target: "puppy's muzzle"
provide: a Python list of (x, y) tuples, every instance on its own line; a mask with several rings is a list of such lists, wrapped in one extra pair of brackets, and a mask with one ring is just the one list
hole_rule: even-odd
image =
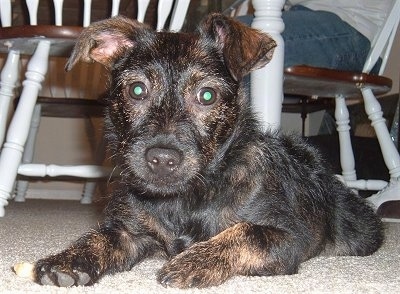
[(146, 150), (145, 156), (148, 166), (152, 172), (158, 176), (162, 177), (167, 176), (173, 173), (177, 169), (178, 169), (181, 164), (182, 160), (182, 156), (180, 152), (175, 149), (169, 148), (165, 148), (153, 147)]

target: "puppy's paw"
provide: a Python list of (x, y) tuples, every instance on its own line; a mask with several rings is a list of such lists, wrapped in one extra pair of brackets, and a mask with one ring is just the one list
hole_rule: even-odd
[(221, 284), (233, 275), (229, 261), (219, 254), (215, 248), (208, 248), (207, 243), (204, 242), (196, 244), (186, 251), (183, 252), (164, 265), (160, 271), (158, 272), (157, 279), (159, 283), (166, 287), (187, 288), (202, 288), (220, 285)]
[(94, 283), (97, 278), (93, 274), (89, 274), (91, 271), (88, 269), (84, 269), (82, 265), (78, 263), (74, 262), (69, 263), (62, 260), (57, 260), (56, 255), (48, 258), (40, 260), (35, 264), (33, 272), (34, 272), (34, 280), (38, 283), (44, 285), (52, 285), (62, 287), (67, 287), (83, 285), (90, 285)]

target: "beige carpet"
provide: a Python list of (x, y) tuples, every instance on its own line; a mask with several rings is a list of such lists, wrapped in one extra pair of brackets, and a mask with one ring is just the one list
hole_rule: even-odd
[(195, 289), (187, 290), (165, 289), (155, 281), (155, 273), (162, 264), (162, 260), (149, 260), (135, 267), (132, 271), (106, 277), (93, 287), (76, 287), (65, 289), (60, 289), (56, 287), (40, 286), (17, 276), (10, 269), (16, 262), (25, 261), (33, 261), (48, 254), (56, 252), (65, 247), (73, 240), (90, 227), (96, 225), (96, 219), (100, 219), (101, 215), (95, 207), (82, 205), (78, 202), (70, 201), (29, 200), (25, 203), (10, 203), (6, 208), (6, 216), (0, 219), (0, 293), (241, 293), (392, 293), (400, 293), (400, 223), (387, 223), (387, 238), (383, 247), (374, 256), (364, 257), (317, 257), (303, 264), (298, 274), (290, 276), (262, 277), (237, 277), (220, 286), (202, 290)]

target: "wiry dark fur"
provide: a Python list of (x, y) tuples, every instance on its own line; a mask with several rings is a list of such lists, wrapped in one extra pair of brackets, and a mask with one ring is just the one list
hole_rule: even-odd
[[(38, 261), (35, 265), (35, 278), (38, 283), (65, 286), (85, 284), (90, 285), (106, 274), (129, 270), (140, 261), (150, 256), (163, 256), (169, 259), (158, 273), (158, 281), (167, 287), (206, 287), (220, 284), (234, 275), (272, 275), (297, 273), (301, 262), (317, 255), (329, 247), (341, 255), (369, 255), (378, 249), (383, 239), (381, 222), (367, 204), (325, 169), (325, 164), (316, 150), (298, 138), (286, 136), (275, 132), (261, 132), (258, 123), (249, 107), (249, 101), (242, 88), (241, 79), (250, 71), (265, 65), (271, 57), (275, 43), (269, 36), (247, 27), (221, 15), (211, 15), (202, 24), (198, 34), (155, 32), (140, 24), (123, 18), (115, 18), (94, 24), (84, 31), (67, 66), (71, 68), (78, 60), (96, 61), (105, 65), (111, 72), (111, 84), (106, 114), (107, 138), (121, 171), (120, 186), (113, 192), (105, 213), (105, 221), (96, 229), (87, 233), (63, 252)], [(205, 87), (214, 89), (217, 98), (208, 105), (198, 102), (198, 93)], [(131, 85), (142, 81), (149, 91), (142, 100), (133, 98)], [(160, 163), (164, 157), (168, 158), (168, 163)]]

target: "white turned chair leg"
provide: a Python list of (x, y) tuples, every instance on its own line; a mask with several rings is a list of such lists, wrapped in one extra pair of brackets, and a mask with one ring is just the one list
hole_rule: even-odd
[(5, 135), (8, 114), (10, 107), (11, 101), (14, 95), (14, 89), (18, 80), (18, 74), (19, 58), (20, 56), (18, 51), (11, 50), (8, 55), (2, 71), (0, 77), (0, 149), (3, 144)]
[(389, 171), (390, 177), (390, 181), (387, 187), (367, 199), (374, 205), (376, 209), (384, 202), (391, 201), (400, 200), (400, 156), (398, 151), (395, 146), (394, 142), (392, 140), (384, 119), (380, 104), (370, 89), (363, 89), (362, 92), (364, 100), (366, 113), (371, 121), (371, 125), (374, 129), (378, 140), (385, 163)]
[(343, 180), (348, 181), (353, 181), (357, 180), (357, 177), (355, 169), (355, 162), (353, 150), (351, 142), (350, 131), (350, 122), (348, 109), (345, 101), (345, 97), (341, 95), (335, 96), (335, 117), (339, 139), (340, 164), (341, 164)]
[[(36, 104), (34, 110), (31, 123), (29, 134), (26, 142), (22, 159), (22, 163), (26, 164), (27, 163), (31, 163), (33, 160), (34, 153), (37, 134), (40, 123), (41, 115), (41, 105)], [(25, 180), (18, 180), (16, 186), (16, 195), (13, 201), (20, 202), (25, 202), (26, 193), (28, 188), (29, 182)]]
[(34, 54), (28, 64), (26, 78), (23, 83), (23, 88), (18, 106), (11, 121), (7, 134), (6, 141), (0, 156), (0, 217), (4, 215), (4, 206), (7, 205), (7, 201), (10, 197), (22, 158), (22, 155), (29, 131), (33, 113), (38, 94), (41, 88), (41, 84), (47, 71), (50, 42), (42, 39), (39, 43)]
[(97, 185), (97, 182), (95, 181), (86, 181), (84, 185), (82, 197), (80, 201), (81, 204), (91, 204), (93, 200), (93, 196)]
[(284, 24), (281, 17), (284, 0), (272, 0), (268, 1), (262, 0), (253, 0), (252, 3), (255, 10), (255, 17), (252, 24), (252, 27), (259, 29), (268, 33), (277, 43), (271, 62), (264, 67), (251, 73), (251, 98), (252, 106), (263, 123), (264, 128), (271, 129), (279, 129), (281, 122), (281, 113), (283, 97), (283, 75), (284, 53), (284, 43), (281, 34), (284, 28)]
[(390, 136), (390, 134), (384, 119), (380, 104), (370, 89), (364, 89), (362, 90), (365, 106), (365, 110), (368, 116), (371, 121), (371, 125), (374, 129), (378, 140), (385, 163), (389, 171), (391, 179), (396, 179), (400, 177), (400, 158), (399, 153), (394, 144)]

